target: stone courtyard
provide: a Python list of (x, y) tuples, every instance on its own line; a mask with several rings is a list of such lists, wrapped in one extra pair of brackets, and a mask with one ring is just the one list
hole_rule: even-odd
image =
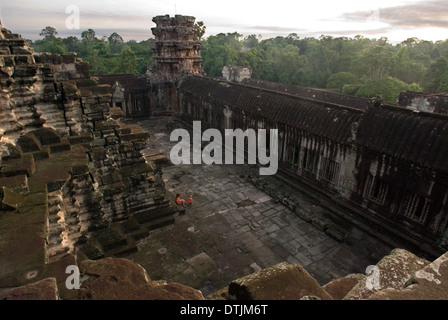
[[(257, 106), (254, 102), (263, 96), (276, 104), (264, 104), (265, 116), (275, 109), (289, 118), (296, 111), (304, 112), (307, 126), (318, 130), (317, 135), (337, 144), (354, 141), (352, 121), (363, 118), (380, 120), (375, 114), (380, 113), (387, 119), (396, 112), (387, 107), (368, 112), (358, 111), (345, 122), (327, 115), (328, 108), (322, 109), (320, 103), (258, 87), (224, 83), (220, 80), (190, 75), (202, 75), (198, 41), (189, 41), (196, 37), (193, 17), (157, 18), (155, 67), (148, 70), (151, 90), (136, 88), (132, 101), (144, 92), (148, 93), (150, 120), (119, 120), (130, 115), (117, 105), (111, 106), (111, 84), (100, 84), (89, 72), (89, 65), (74, 54), (57, 55), (34, 53), (28, 42), (0, 25), (1, 71), (2, 89), (0, 100), (2, 108), (1, 118), (0, 219), (0, 299), (147, 299), (151, 300), (208, 299), (333, 299), (446, 298), (447, 253), (430, 263), (405, 250), (392, 239), (381, 236), (382, 231), (392, 237), (398, 234), (390, 227), (345, 215), (340, 195), (322, 185), (317, 187), (304, 182), (308, 176), (293, 175), (294, 165), (283, 165), (276, 176), (258, 177), (254, 165), (171, 165), (168, 159), (171, 148), (176, 142), (169, 142), (170, 132), (177, 127), (189, 127), (178, 118), (165, 116), (177, 114), (186, 122), (203, 115), (203, 125), (223, 129), (222, 115), (230, 115), (226, 101), (232, 106), (233, 119), (226, 118), (226, 127), (245, 127), (245, 123), (237, 122), (241, 115)], [(367, 291), (370, 275), (362, 275), (375, 263), (381, 272), (378, 296)], [(411, 239), (418, 248), (430, 251), (432, 245), (446, 245), (446, 232), (436, 241)], [(80, 287), (67, 285), (67, 266), (79, 268)], [(362, 149), (381, 132), (366, 130), (354, 147)], [(176, 193), (181, 193), (183, 198), (193, 195), (194, 205), (183, 210), (174, 203)], [(446, 127), (446, 121), (437, 116), (425, 124), (425, 131)], [(437, 169), (446, 172), (445, 149), (433, 159)], [(333, 180), (337, 172), (334, 165), (325, 167), (324, 180)], [(441, 130), (433, 145), (445, 146), (446, 134)], [(422, 198), (418, 197), (406, 212), (413, 217)], [(400, 129), (417, 118), (403, 114)], [(373, 180), (357, 179), (356, 183), (372, 185)], [(402, 159), (413, 160), (407, 147)], [(369, 196), (385, 195), (383, 187)], [(218, 100), (217, 106), (211, 106), (208, 96)], [(368, 123), (360, 128), (383, 128)], [(446, 192), (442, 183), (435, 195)], [(335, 115), (346, 113), (337, 105)], [(343, 133), (335, 138), (333, 128)], [(413, 132), (407, 136), (408, 141), (414, 141)], [(314, 125), (316, 119), (327, 121)], [(422, 155), (427, 146), (421, 143)]]
[[(345, 222), (346, 235), (344, 241), (337, 241), (311, 223), (305, 221), (286, 206), (259, 189), (247, 180), (246, 175), (249, 169), (247, 165), (166, 165), (163, 169), (163, 178), (168, 195), (174, 203), (176, 193), (181, 193), (182, 198), (187, 199), (189, 194), (193, 195), (194, 204), (176, 216), (174, 224), (152, 231), (149, 237), (138, 243), (138, 252), (127, 257), (145, 268), (153, 280), (161, 279), (171, 282), (178, 282), (200, 290), (206, 296), (226, 286), (233, 280), (281, 262), (296, 263), (302, 265), (322, 286), (337, 277), (343, 277), (352, 273), (360, 273), (364, 274), (367, 266), (376, 264), (382, 257), (390, 253), (392, 247), (348, 222)], [(168, 159), (171, 148), (176, 142), (169, 142), (173, 119), (168, 117), (148, 120), (132, 121), (151, 132), (151, 138), (147, 149), (143, 150), (147, 155), (162, 152)], [(286, 185), (281, 181), (274, 178), (272, 183), (277, 183), (278, 187), (292, 193), (299, 199), (301, 208), (307, 208), (316, 214), (325, 211), (317, 202)]]

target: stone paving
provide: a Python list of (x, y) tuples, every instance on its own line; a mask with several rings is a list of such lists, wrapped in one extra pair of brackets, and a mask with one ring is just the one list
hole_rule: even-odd
[[(201, 290), (205, 296), (226, 286), (233, 280), (284, 261), (300, 264), (322, 285), (337, 277), (342, 277), (351, 273), (364, 273), (368, 265), (375, 264), (393, 249), (389, 246), (354, 226), (349, 226), (347, 238), (342, 242), (336, 241), (310, 223), (303, 220), (281, 203), (277, 203), (268, 195), (246, 180), (244, 176), (248, 169), (246, 165), (171, 165), (163, 169), (163, 176), (167, 190), (173, 202), (178, 191), (185, 200), (192, 193), (194, 200), (193, 207), (186, 207), (185, 214), (177, 215), (175, 224), (151, 232), (150, 236), (138, 244), (139, 251), (128, 258), (143, 266), (153, 280), (165, 280), (169, 282), (178, 282)], [(169, 141), (170, 132), (165, 125), (171, 122), (170, 118), (134, 121), (151, 132), (149, 147), (143, 152), (150, 153), (161, 150), (168, 158), (171, 147), (176, 143)], [(291, 190), (301, 203), (319, 210), (310, 198), (295, 191)]]

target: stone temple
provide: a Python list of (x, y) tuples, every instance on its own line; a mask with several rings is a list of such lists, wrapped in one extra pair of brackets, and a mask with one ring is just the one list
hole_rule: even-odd
[[(285, 193), (265, 181), (253, 171), (247, 170), (244, 178), (266, 194), (279, 211), (308, 222), (333, 239), (344, 244), (352, 229), (337, 221), (346, 221), (393, 246), (394, 250), (376, 261), (381, 285), (369, 284), (370, 275), (352, 273), (320, 284), (299, 264), (283, 261), (246, 272), (205, 298), (212, 299), (447, 299), (448, 247), (448, 124), (446, 95), (431, 96), (409, 92), (402, 93), (398, 105), (330, 93), (319, 90), (252, 79), (250, 66), (225, 66), (222, 79), (205, 76), (200, 55), (199, 29), (193, 16), (166, 16), (153, 17), (154, 53), (153, 62), (145, 75), (126, 75), (90, 76), (89, 65), (74, 54), (58, 55), (34, 52), (25, 40), (2, 26), (0, 33), (0, 194), (0, 299), (204, 299), (203, 292), (182, 283), (151, 279), (145, 269), (125, 257), (138, 256), (142, 243), (151, 243), (157, 234), (166, 235), (182, 216), (184, 209), (175, 204), (163, 176), (167, 158), (159, 153), (143, 154), (153, 136), (131, 119), (172, 119), (176, 125), (191, 126), (193, 121), (201, 121), (202, 129), (279, 129), (279, 170), (275, 179), (295, 191)], [(325, 219), (321, 219), (300, 200), (299, 193), (305, 194), (315, 201), (325, 203)], [(67, 288), (67, 266), (78, 266), (83, 277), (80, 289)], [(240, 199), (239, 207), (251, 207), (253, 217), (261, 216), (250, 199)], [(186, 260), (192, 264), (205, 254)], [(298, 241), (292, 232), (290, 241)]]

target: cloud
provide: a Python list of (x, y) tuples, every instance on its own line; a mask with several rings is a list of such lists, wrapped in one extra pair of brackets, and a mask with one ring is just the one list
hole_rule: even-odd
[(281, 33), (292, 33), (300, 31), (304, 31), (304, 29), (300, 29), (288, 28), (273, 26), (254, 26), (247, 28), (249, 29), (266, 32), (271, 32), (276, 33), (280, 32)]
[(3, 6), (2, 11), (3, 15), (2, 19), (3, 25), (15, 33), (19, 33), (25, 38), (33, 40), (40, 39), (39, 33), (41, 29), (47, 26), (55, 27), (60, 37), (66, 37), (72, 35), (80, 37), (81, 32), (90, 28), (96, 31), (97, 37), (108, 36), (114, 32), (118, 32), (126, 41), (131, 39), (138, 40), (145, 40), (153, 36), (150, 28), (155, 26), (150, 17), (146, 17), (135, 14), (113, 14), (105, 12), (98, 12), (90, 10), (80, 10), (80, 29), (67, 29), (66, 21), (69, 16), (65, 11), (65, 8), (50, 8), (43, 6), (38, 6), (30, 10), (26, 10), (20, 3), (17, 5)]
[(268, 35), (288, 35), (292, 33), (297, 33), (307, 31), (305, 29), (289, 28), (278, 27), (274, 26), (253, 26), (249, 27), (246, 27), (246, 33), (249, 32), (253, 32)]
[[(367, 4), (361, 1), (352, 1), (330, 2), (326, 0), (317, 0), (310, 2), (298, 2), (279, 0), (274, 4), (268, 1), (257, 1), (257, 5), (250, 1), (229, 0), (218, 8), (214, 5), (194, 0), (184, 4), (174, 0), (127, 0), (126, 5), (117, 0), (95, 2), (91, 0), (50, 0), (39, 3), (33, 0), (15, 0), (0, 4), (0, 17), (5, 27), (30, 39), (37, 40), (41, 29), (47, 26), (54, 26), (62, 38), (71, 35), (79, 36), (82, 31), (91, 28), (95, 30), (98, 36), (109, 36), (112, 31), (117, 32), (126, 40), (134, 39), (138, 41), (153, 37), (151, 29), (154, 25), (151, 20), (154, 16), (167, 13), (172, 15), (177, 2), (177, 10), (183, 14), (196, 16), (199, 21), (204, 21), (207, 27), (206, 36), (222, 33), (237, 32), (244, 35), (259, 34), (266, 38), (296, 33), (303, 37), (326, 35), (351, 37), (358, 34), (366, 35), (370, 37), (394, 37), (394, 41), (401, 41), (411, 36), (432, 40), (445, 39), (448, 26), (448, 0), (397, 0), (400, 4), (391, 0), (378, 0), (374, 3)], [(69, 30), (66, 26), (66, 7), (72, 3), (80, 7), (80, 30)], [(341, 13), (348, 10), (353, 12)]]
[(358, 35), (362, 35), (371, 37), (375, 37), (382, 36), (387, 33), (391, 29), (389, 28), (381, 28), (380, 29), (364, 30), (358, 29), (354, 29), (336, 30), (338, 31), (333, 30), (329, 30), (310, 33), (313, 37), (317, 37), (321, 35), (325, 35), (345, 37), (352, 37)]
[[(408, 29), (413, 28), (448, 28), (448, 1), (444, 0), (432, 0), (428, 1), (422, 1), (417, 3), (379, 9), (379, 20), (388, 24), (392, 27), (404, 28)], [(372, 11), (368, 12), (364, 11), (345, 13), (342, 17), (348, 20), (362, 21), (367, 19), (372, 16)]]

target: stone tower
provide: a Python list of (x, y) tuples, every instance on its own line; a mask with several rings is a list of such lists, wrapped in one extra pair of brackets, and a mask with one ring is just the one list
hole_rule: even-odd
[(199, 37), (199, 27), (195, 25), (195, 17), (178, 15), (172, 17), (167, 15), (154, 17), (152, 21), (156, 23), (156, 27), (151, 29), (156, 39), (153, 45), (154, 54), (152, 58), (154, 62), (148, 72), (153, 83), (171, 83), (175, 82), (186, 75), (204, 75), (202, 60), (199, 54), (201, 45)]
[(199, 54), (200, 46), (199, 27), (195, 25), (195, 17), (178, 15), (174, 17), (166, 16), (157, 16), (152, 19), (157, 26), (151, 30), (156, 38), (152, 47), (154, 51), (152, 64), (148, 69), (147, 74), (151, 83), (151, 112), (153, 115), (162, 114), (179, 114), (181, 111), (179, 106), (177, 85), (188, 75), (204, 75), (202, 60)]

